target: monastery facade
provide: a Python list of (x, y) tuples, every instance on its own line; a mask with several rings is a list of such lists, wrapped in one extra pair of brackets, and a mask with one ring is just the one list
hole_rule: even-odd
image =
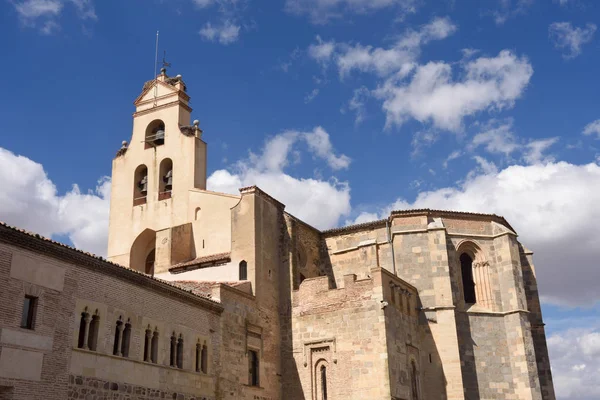
[(121, 147), (113, 161), (108, 260), (0, 223), (0, 400), (74, 399), (275, 400), (488, 400), (555, 400), (532, 253), (517, 241), (517, 234), (504, 218), (494, 215), (432, 210), (395, 211), (383, 220), (321, 232), (286, 212), (284, 205), (257, 187), (241, 188), (239, 196), (206, 191), (207, 149), (198, 121), (191, 122), (190, 98), (181, 77), (168, 77), (165, 70), (154, 80), (146, 83), (135, 103), (132, 140)]

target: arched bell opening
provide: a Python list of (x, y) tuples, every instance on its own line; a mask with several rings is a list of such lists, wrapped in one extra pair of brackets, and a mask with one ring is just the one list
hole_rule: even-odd
[(167, 158), (161, 161), (159, 171), (159, 201), (171, 198), (172, 194), (173, 184), (173, 165), (172, 160)]
[(467, 240), (460, 243), (457, 249), (458, 261), (460, 266), (463, 295), (465, 305), (477, 304), (478, 306), (493, 309), (494, 305), (493, 297), (491, 287), (490, 264), (486, 259), (484, 252), (479, 245), (472, 241)]
[(133, 269), (137, 271), (151, 275), (154, 273), (155, 257), (155, 252), (156, 232), (150, 229), (146, 229), (135, 239), (130, 252), (130, 261), (129, 268)]
[(148, 170), (145, 165), (141, 165), (136, 168), (134, 174), (133, 201), (133, 205), (135, 206), (143, 204), (146, 204), (147, 200), (148, 184)]
[(148, 126), (145, 133), (145, 149), (162, 145), (165, 143), (165, 123), (161, 120), (153, 120)]

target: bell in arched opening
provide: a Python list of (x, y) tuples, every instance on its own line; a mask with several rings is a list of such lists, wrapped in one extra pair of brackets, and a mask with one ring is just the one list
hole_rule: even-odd
[(163, 178), (163, 182), (165, 183), (165, 191), (171, 191), (172, 189), (172, 178), (173, 180), (172, 173), (172, 169), (169, 169), (166, 173)]
[(147, 184), (148, 178), (147, 180), (147, 175), (144, 175), (140, 181), (138, 183), (138, 187), (141, 193), (141, 194), (145, 196), (147, 193)]
[(165, 128), (164, 124), (159, 124), (153, 131), (154, 139), (153, 141), (155, 145), (160, 145), (164, 143), (165, 135)]

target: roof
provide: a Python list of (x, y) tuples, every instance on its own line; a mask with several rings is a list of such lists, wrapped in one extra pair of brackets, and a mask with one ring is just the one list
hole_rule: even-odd
[(138, 285), (162, 292), (183, 301), (191, 302), (195, 305), (199, 305), (219, 313), (224, 310), (218, 302), (210, 299), (205, 295), (201, 295), (183, 289), (179, 286), (170, 283), (106, 260), (99, 256), (75, 248), (31, 232), (11, 226), (0, 221), (0, 241), (41, 254), (75, 264), (75, 265), (110, 275), (116, 278), (125, 280)]
[(331, 235), (354, 232), (362, 230), (379, 228), (386, 225), (386, 221), (390, 220), (395, 216), (421, 215), (447, 217), (457, 217), (474, 219), (488, 219), (503, 225), (515, 232), (511, 225), (506, 221), (504, 217), (493, 214), (466, 212), (446, 210), (426, 209), (410, 209), (406, 210), (396, 210), (391, 212), (389, 218), (358, 224), (350, 225), (342, 227), (326, 230), (322, 232), (325, 235)]
[(197, 269), (215, 266), (220, 265), (227, 263), (231, 261), (231, 255), (230, 251), (225, 253), (221, 253), (200, 257), (184, 262), (176, 264), (169, 268), (169, 272), (176, 274)]
[(173, 281), (172, 283), (177, 286), (185, 290), (196, 294), (202, 296), (210, 297), (212, 294), (212, 288), (218, 285), (222, 284), (233, 287), (241, 286), (249, 281), (231, 281), (227, 282), (217, 281), (183, 281)]

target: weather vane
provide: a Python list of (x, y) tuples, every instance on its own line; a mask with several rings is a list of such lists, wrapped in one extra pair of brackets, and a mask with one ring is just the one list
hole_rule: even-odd
[(171, 63), (167, 62), (166, 59), (166, 51), (165, 49), (163, 56), (162, 64), (162, 68), (164, 68), (171, 67)]

